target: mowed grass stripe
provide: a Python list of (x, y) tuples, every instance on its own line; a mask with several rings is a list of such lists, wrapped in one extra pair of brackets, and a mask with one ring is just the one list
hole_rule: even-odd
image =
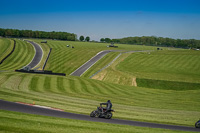
[[(37, 88), (38, 88), (40, 92), (45, 92), (49, 90), (50, 91), (48, 87), (45, 86), (45, 82), (46, 76), (39, 76), (38, 79), (39, 77)], [(48, 81), (47, 80), (47, 82), (48, 82)]]
[[(70, 81), (73, 79), (69, 79), (63, 78), (63, 86), (66, 92), (65, 94), (72, 94), (73, 92), (71, 88), (73, 85), (74, 87), (73, 81)], [(71, 82), (71, 83), (70, 84), (70, 82)]]
[(31, 80), (30, 79), (30, 83), (29, 86), (30, 90), (38, 92), (36, 91), (40, 91), (38, 89), (38, 84), (39, 78), (37, 76), (33, 76)]
[(85, 89), (85, 93), (88, 94), (92, 95), (91, 94), (93, 95), (100, 94), (105, 94), (104, 91), (106, 91), (105, 87), (100, 86), (98, 82), (98, 85), (93, 83), (93, 82), (86, 80), (82, 78), (79, 78), (81, 86), (83, 83), (84, 85), (83, 89), (84, 88)]
[[(55, 42), (48, 41), (48, 43), (49, 47), (57, 49), (61, 49), (64, 48), (64, 45), (62, 41), (53, 41)], [(56, 45), (55, 46), (55, 44), (56, 44)]]
[(79, 83), (77, 84), (81, 85), (81, 89), (83, 93), (88, 94), (92, 94), (91, 91), (89, 91), (88, 87), (86, 83), (87, 82), (84, 82), (80, 77), (78, 80)]
[(62, 93), (66, 93), (66, 90), (64, 84), (64, 78), (62, 77), (57, 77), (57, 85), (58, 91)]
[(22, 76), (21, 75), (17, 75), (15, 76), (11, 76), (6, 80), (8, 81), (5, 81), (2, 85), (3, 88), (9, 88), (14, 90), (18, 90), (19, 89), (19, 85), (22, 79)]
[(69, 86), (70, 92), (74, 93), (79, 92), (81, 91), (76, 91), (77, 87), (76, 88), (75, 80), (71, 79), (69, 79), (69, 83), (70, 87)]
[(88, 90), (89, 94), (95, 95), (98, 94), (102, 94), (102, 89), (98, 88), (98, 86), (94, 84), (93, 83), (93, 82), (86, 80), (85, 80), (82, 78), (80, 78), (85, 86), (87, 87), (87, 89), (86, 93)]
[[(97, 91), (97, 93), (100, 92), (99, 94), (107, 95), (108, 93), (107, 94), (108, 91), (106, 87), (105, 88), (104, 84), (99, 83), (101, 82), (95, 82), (93, 81), (91, 82), (92, 86), (95, 86), (95, 91)], [(89, 82), (90, 82), (90, 81), (89, 80)]]
[(108, 87), (113, 89), (114, 90), (119, 92), (117, 93), (128, 96), (129, 94), (129, 96), (131, 95), (133, 95), (128, 92), (128, 91), (123, 89), (123, 86), (122, 88), (120, 87), (116, 87), (115, 85), (111, 84), (107, 84)]
[(103, 94), (104, 95), (105, 94), (103, 89), (98, 85), (100, 84), (98, 84), (91, 80), (92, 81), (88, 80), (89, 84), (90, 84), (92, 89), (94, 89), (94, 91), (98, 94)]
[(58, 88), (57, 81), (58, 77), (52, 77), (54, 78), (49, 77), (51, 78), (50, 87), (51, 88), (53, 88), (51, 90), (56, 93), (60, 93), (59, 89)]
[(106, 86), (103, 82), (99, 82), (99, 85), (102, 87), (100, 88), (105, 90), (103, 91), (106, 91), (107, 95), (108, 94), (116, 95), (116, 93), (113, 89)]
[(0, 62), (1, 60), (1, 56), (2, 58), (11, 45), (11, 41), (8, 39), (0, 38)]
[[(29, 86), (33, 77), (34, 76), (28, 75), (24, 75), (26, 76), (22, 76), (23, 78), (20, 83), (19, 87), (21, 91), (28, 91), (30, 90), (26, 88), (29, 88)], [(37, 87), (32, 87), (35, 88)]]
[(52, 89), (51, 86), (51, 82), (52, 78), (51, 78), (47, 76), (46, 76), (44, 80), (44, 84), (43, 87), (45, 91), (50, 92), (54, 92), (50, 89)]
[[(74, 79), (75, 88), (74, 89), (75, 93), (84, 94), (86, 94), (85, 91), (86, 88), (83, 87), (81, 83), (80, 85), (80, 81), (79, 78), (75, 80)], [(86, 87), (86, 86), (85, 85), (85, 87)]]
[(9, 75), (0, 75), (0, 87), (6, 80), (7, 82), (7, 79), (11, 76), (13, 75), (11, 74)]
[[(68, 56), (69, 54), (65, 52), (67, 51), (58, 51), (54, 50), (53, 49), (52, 54), (49, 59), (49, 63), (50, 63), (49, 67), (45, 69), (49, 69), (52, 70), (56, 72), (61, 72), (65, 71), (65, 65), (62, 65), (64, 61), (68, 61), (69, 60)], [(71, 60), (73, 58), (72, 56)], [(54, 55), (56, 56), (53, 56)]]

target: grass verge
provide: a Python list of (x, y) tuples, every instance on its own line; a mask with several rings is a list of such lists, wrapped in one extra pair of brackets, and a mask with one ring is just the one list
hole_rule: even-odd
[(58, 118), (43, 116), (28, 114), (15, 112), (0, 110), (0, 118), (2, 122), (0, 124), (0, 131), (3, 132), (12, 132), (19, 133), (17, 132), (30, 133), (35, 132), (39, 133), (60, 132), (58, 133), (67, 132), (88, 133), (92, 132), (93, 133), (102, 133), (100, 132), (108, 133), (112, 132), (116, 133), (120, 133), (124, 132), (129, 133), (135, 132), (140, 133), (153, 133), (157, 132), (162, 133), (186, 133), (188, 132), (181, 131), (177, 131), (162, 129), (148, 128), (142, 127), (138, 127), (123, 125), (112, 124), (97, 122), (93, 122), (78, 120), (66, 119), (62, 118)]

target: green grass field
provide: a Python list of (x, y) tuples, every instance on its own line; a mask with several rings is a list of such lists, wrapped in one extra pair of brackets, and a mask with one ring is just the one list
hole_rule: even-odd
[(12, 112), (0, 110), (0, 117), (2, 122), (0, 124), (0, 132), (4, 132), (27, 133), (37, 132), (38, 133), (47, 133), (51, 132), (60, 133), (72, 132), (81, 133), (102, 133), (100, 132), (109, 133), (125, 133), (123, 132), (130, 133), (134, 132), (141, 133), (153, 133), (157, 132), (162, 133), (186, 133), (188, 132), (179, 131), (175, 131), (163, 129), (155, 129), (142, 127), (138, 127), (122, 125), (103, 123), (91, 122), (87, 121), (75, 120), (70, 119), (58, 118), (43, 116), (27, 114), (15, 112)]
[(16, 101), (31, 103), (35, 102), (36, 104), (54, 107), (64, 109), (65, 111), (78, 113), (87, 115), (98, 106), (100, 102), (105, 101), (109, 98), (113, 103), (113, 107), (116, 111), (114, 118), (128, 119), (132, 120), (147, 121), (151, 122), (164, 123), (193, 126), (193, 122), (198, 118), (196, 117), (200, 115), (199, 108), (200, 110), (199, 103), (200, 98), (199, 96), (200, 90), (189, 90), (183, 91), (155, 89), (136, 87), (127, 86), (115, 84), (94, 80), (89, 79), (70, 76), (65, 77), (59, 76), (40, 75), (17, 73), (10, 72), (8, 73), (4, 73), (0, 75), (0, 98), (5, 100), (18, 102)]
[(124, 72), (130, 73), (140, 78), (154, 79), (161, 80), (178, 81), (187, 82), (200, 83), (200, 61), (199, 63), (200, 57), (200, 53), (199, 51), (189, 50), (181, 50), (177, 51), (163, 51), (151, 52), (150, 54), (144, 53), (135, 53), (131, 55), (123, 61), (117, 66), (117, 69)]
[[(176, 90), (187, 89), (198, 89), (200, 84), (200, 70), (198, 69), (200, 66), (200, 55), (199, 51), (187, 50), (180, 50), (176, 51), (168, 50), (163, 51), (146, 52), (132, 53), (127, 53), (123, 54), (108, 68), (102, 71), (92, 78), (95, 79), (106, 81), (113, 83), (128, 85), (133, 86), (133, 82), (137, 80), (136, 84), (142, 87), (153, 88), (178, 89)], [(102, 59), (97, 63), (103, 64), (107, 61)], [(98, 66), (94, 66), (95, 69)]]
[[(140, 49), (149, 50), (154, 50), (157, 48), (155, 47), (131, 45), (128, 45), (116, 44), (120, 47), (118, 48), (107, 48), (107, 44), (108, 46), (110, 44), (102, 43), (80, 42), (67, 41), (63, 41), (47, 40), (47, 43), (39, 43), (43, 40), (33, 40), (35, 41), (39, 44), (44, 47), (46, 45), (50, 48), (52, 48), (52, 51), (48, 61), (45, 69), (47, 70), (51, 70), (54, 72), (62, 73), (66, 73), (68, 75), (70, 74), (78, 68), (83, 64), (94, 56), (99, 52), (103, 50), (142, 50)], [(47, 47), (43, 49), (47, 49), (47, 51), (49, 51)], [(70, 46), (74, 46), (74, 48), (70, 48), (72, 47)], [(68, 44), (70, 47), (67, 47)]]
[[(198, 65), (199, 53), (186, 50), (172, 51), (167, 48), (163, 48), (164, 50), (159, 52), (131, 53), (124, 53), (114, 62), (107, 68), (93, 77), (95, 79), (88, 79), (91, 75), (111, 62), (120, 52), (112, 52), (105, 56), (85, 73), (82, 77), (70, 76), (68, 75), (100, 51), (110, 49), (106, 47), (109, 44), (99, 43), (78, 42), (58, 41), (48, 40), (48, 44), (40, 44), (47, 55), (49, 47), (53, 49), (45, 69), (68, 74), (67, 76), (40, 75), (36, 74), (29, 74), (13, 72), (0, 72), (0, 99), (17, 102), (34, 103), (40, 105), (64, 109), (65, 111), (89, 115), (92, 110), (96, 109), (100, 102), (106, 102), (109, 98), (113, 103), (113, 107), (116, 111), (113, 116), (115, 118), (159, 123), (180, 125), (193, 126), (200, 116), (199, 96), (200, 92), (199, 85), (199, 70), (197, 70)], [(15, 124), (19, 119), (17, 114), (23, 115), (22, 126), (29, 119), (40, 119), (41, 123), (50, 122), (44, 128), (35, 130), (31, 124), (36, 125), (34, 120), (29, 122), (30, 132), (37, 132), (38, 130), (42, 132), (48, 132), (51, 126), (56, 128), (52, 132), (60, 131), (63, 132), (67, 128), (51, 121), (56, 120), (61, 124), (65, 120), (69, 124), (79, 123), (80, 127), (74, 126), (68, 130), (73, 131), (91, 132), (91, 129), (98, 133), (101, 126), (94, 122), (91, 126), (96, 128), (94, 129), (89, 126), (91, 122), (86, 122), (48, 117), (23, 114), (5, 111), (1, 111), (1, 118), (6, 120), (5, 124), (1, 124), (2, 129), (10, 131), (12, 127), (18, 131), (23, 131), (27, 129), (26, 127), (19, 128), (20, 125)], [(8, 62), (0, 66), (0, 70), (13, 70), (27, 64), (31, 58), (26, 58), (33, 56), (33, 47), (25, 42), (17, 40), (18, 47), (13, 56), (8, 58)], [(112, 132), (118, 131), (125, 132), (133, 131), (138, 132), (168, 132), (168, 130), (135, 127), (129, 126), (121, 126), (101, 123), (105, 125), (113, 126)], [(120, 50), (155, 50), (157, 47), (118, 44)], [(20, 63), (18, 55), (25, 60)], [(74, 45), (74, 49), (65, 46), (67, 45)], [(187, 89), (187, 86), (193, 86), (193, 89)], [(182, 83), (185, 88), (179, 89)], [(162, 70), (166, 72), (155, 73)], [(30, 54), (25, 53), (28, 49)], [(41, 40), (34, 40), (39, 43)], [(180, 66), (184, 67), (179, 70)], [(171, 77), (167, 75), (172, 75)], [(172, 86), (175, 88), (170, 88)]]

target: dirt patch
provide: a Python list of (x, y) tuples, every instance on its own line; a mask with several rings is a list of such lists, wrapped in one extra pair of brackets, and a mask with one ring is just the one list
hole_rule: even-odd
[(91, 78), (94, 79), (99, 80), (103, 80), (105, 76), (107, 73), (107, 71), (105, 71), (98, 73), (98, 74)]
[(134, 77), (132, 81), (132, 86), (138, 87), (137, 86), (136, 77)]

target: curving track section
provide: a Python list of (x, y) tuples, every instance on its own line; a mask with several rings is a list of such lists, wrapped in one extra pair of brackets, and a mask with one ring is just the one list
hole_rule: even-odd
[(38, 107), (26, 105), (18, 103), (10, 102), (2, 100), (0, 100), (0, 109), (2, 110), (6, 110), (20, 112), (32, 114), (34, 114), (48, 116), (63, 118), (75, 119), (79, 120), (83, 120), (96, 122), (100, 122), (116, 124), (128, 125), (135, 126), (145, 127), (156, 128), (160, 128), (173, 130), (190, 131), (196, 132), (200, 132), (200, 129), (199, 129), (192, 127), (180, 126), (172, 125), (160, 124), (144, 122), (135, 121), (123, 120), (115, 119), (111, 119), (93, 118), (89, 117), (89, 115), (85, 115), (70, 113), (67, 112), (50, 109)]
[(118, 50), (104, 50), (106, 51), (102, 51), (98, 53), (96, 54), (98, 55), (96, 55), (80, 67), (69, 75), (76, 76), (80, 76), (92, 66), (104, 56), (109, 53), (112, 52), (120, 52), (124, 53), (139, 52), (149, 52), (153, 50), (148, 50), (136, 51), (132, 51)]
[(43, 50), (42, 49), (37, 43), (27, 40), (27, 42), (28, 42), (34, 46), (35, 50), (35, 55), (33, 59), (27, 66), (28, 66), (32, 69), (33, 68), (38, 64), (39, 64), (39, 63), (41, 60), (43, 56)]

